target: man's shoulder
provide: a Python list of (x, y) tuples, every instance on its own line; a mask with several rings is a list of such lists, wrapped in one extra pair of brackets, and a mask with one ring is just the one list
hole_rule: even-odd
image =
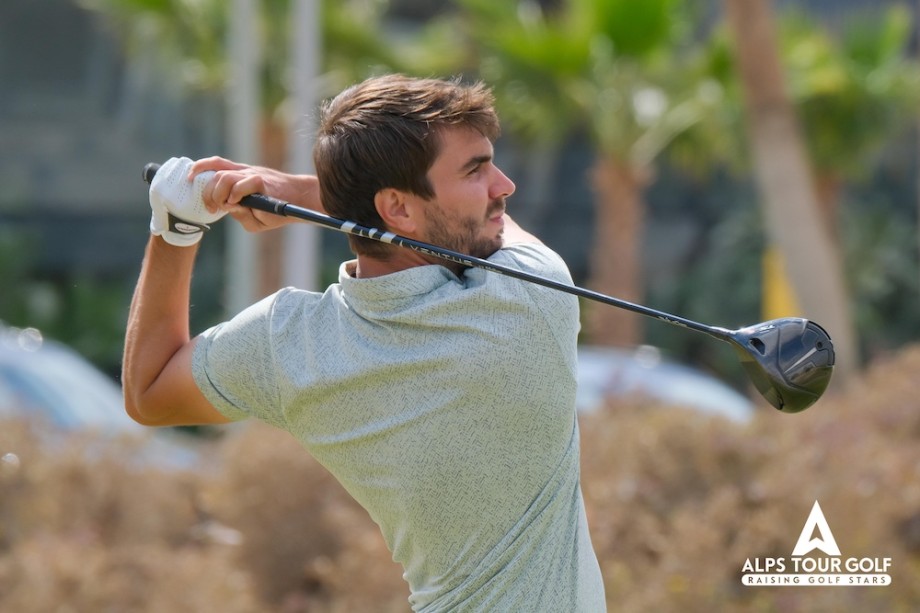
[(508, 265), (522, 271), (545, 276), (560, 282), (571, 283), (572, 279), (567, 265), (563, 259), (553, 250), (541, 242), (523, 242), (512, 244), (504, 247), (495, 253), (489, 260)]

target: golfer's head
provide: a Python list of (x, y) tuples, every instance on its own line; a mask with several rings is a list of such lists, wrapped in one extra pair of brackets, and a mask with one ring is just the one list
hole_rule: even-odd
[[(380, 189), (393, 188), (428, 199), (435, 195), (427, 174), (441, 150), (440, 130), (450, 127), (470, 128), (494, 141), (499, 133), (499, 122), (494, 110), (492, 92), (480, 83), (463, 85), (459, 80), (417, 79), (396, 74), (369, 79), (347, 89), (323, 106), (314, 152), (314, 164), (319, 181), (323, 206), (330, 215), (355, 221), (363, 225), (385, 229), (385, 225), (376, 210), (374, 199)], [(355, 253), (386, 259), (391, 246), (359, 237), (348, 237)]]

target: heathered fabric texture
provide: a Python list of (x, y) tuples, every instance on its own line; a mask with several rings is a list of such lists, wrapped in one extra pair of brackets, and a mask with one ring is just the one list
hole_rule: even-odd
[[(256, 417), (292, 433), (343, 485), (377, 522), (411, 589), (410, 603), (415, 611), (507, 611), (564, 612), (605, 610), (603, 584), (587, 528), (579, 479), (579, 437), (574, 405), (576, 386), (576, 339), (579, 323), (576, 297), (474, 268), (459, 278), (442, 266), (423, 266), (368, 280), (350, 277), (347, 263), (340, 268), (339, 282), (321, 294), (286, 288), (203, 334), (196, 347), (192, 371), (206, 397), (229, 418)], [(572, 282), (563, 260), (541, 244), (507, 246), (492, 256), (493, 261), (568, 283)]]

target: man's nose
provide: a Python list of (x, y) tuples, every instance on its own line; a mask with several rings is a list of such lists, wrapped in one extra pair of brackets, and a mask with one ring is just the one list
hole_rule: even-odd
[(491, 190), (490, 197), (493, 199), (511, 196), (514, 192), (516, 188), (515, 184), (501, 170), (496, 167), (495, 170), (497, 174)]

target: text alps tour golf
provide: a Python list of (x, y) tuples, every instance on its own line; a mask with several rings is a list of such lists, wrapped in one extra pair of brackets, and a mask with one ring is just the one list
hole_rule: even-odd
[(838, 557), (792, 557), (787, 562), (787, 558), (755, 558), (746, 560), (743, 569), (743, 584), (754, 586), (783, 585), (872, 585), (879, 586), (890, 585), (891, 579), (887, 573), (891, 567), (891, 558), (852, 558), (842, 559)]
[[(892, 562), (890, 557), (843, 557), (818, 501), (814, 505), (790, 557), (749, 558), (744, 562), (742, 584), (748, 586), (886, 586), (891, 584), (890, 570)], [(823, 552), (824, 556), (805, 557), (816, 550)]]

